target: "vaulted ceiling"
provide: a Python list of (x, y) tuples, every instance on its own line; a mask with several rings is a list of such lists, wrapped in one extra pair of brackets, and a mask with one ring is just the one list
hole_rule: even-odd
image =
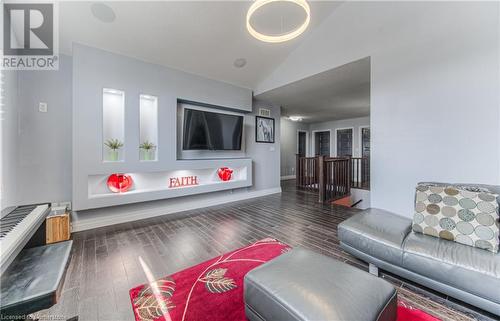
[[(246, 13), (252, 1), (164, 1), (102, 2), (103, 6), (92, 13), (92, 6), (96, 2), (63, 1), (59, 3), (60, 51), (71, 55), (72, 42), (77, 42), (133, 57), (146, 61), (253, 89), (258, 83), (272, 72), (302, 40), (310, 34), (338, 6), (340, 2), (324, 1), (309, 1), (311, 8), (311, 24), (304, 34), (288, 42), (275, 44), (262, 42), (253, 38), (247, 31), (245, 25)], [(298, 6), (291, 3), (282, 2), (268, 5), (260, 9), (252, 20), (252, 24), (260, 31), (272, 34), (279, 34), (296, 28), (304, 20), (304, 12)], [(244, 58), (247, 63), (243, 68), (236, 68), (234, 64), (237, 58)]]
[(326, 71), (266, 92), (255, 96), (263, 100), (282, 105), (282, 116), (301, 116), (304, 122), (311, 123), (360, 117), (369, 116), (370, 112), (370, 58), (366, 58)]
[[(331, 1), (309, 1), (311, 12), (311, 22), (305, 33), (290, 41), (282, 43), (264, 43), (252, 37), (245, 28), (246, 13), (253, 1), (111, 1), (95, 2), (69, 1), (59, 2), (59, 16), (60, 52), (71, 55), (73, 42), (80, 43), (206, 77), (253, 89), (282, 63), (294, 49), (302, 43), (342, 3)], [(285, 116), (297, 115), (303, 116), (305, 123), (365, 116), (369, 114), (369, 78), (370, 68), (368, 58), (287, 85), (261, 94), (256, 97), (281, 105)], [(300, 7), (290, 2), (283, 1), (266, 5), (257, 11), (252, 19), (252, 24), (258, 31), (275, 36), (294, 29), (304, 21), (305, 13)], [(237, 68), (242, 61), (245, 66)]]

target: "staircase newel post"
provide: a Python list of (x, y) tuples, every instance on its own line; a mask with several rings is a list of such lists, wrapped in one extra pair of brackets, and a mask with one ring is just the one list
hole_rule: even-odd
[(325, 168), (324, 156), (319, 154), (318, 159), (318, 169), (319, 167), (318, 176), (319, 174), (318, 186), (319, 202), (322, 203), (325, 201)]
[[(352, 157), (350, 157), (348, 158), (347, 169), (347, 182), (346, 191), (349, 196), (351, 192), (352, 183), (354, 178), (352, 177), (353, 173), (352, 168), (353, 164), (353, 160)], [(360, 175), (358, 174), (357, 174), (358, 176)]]

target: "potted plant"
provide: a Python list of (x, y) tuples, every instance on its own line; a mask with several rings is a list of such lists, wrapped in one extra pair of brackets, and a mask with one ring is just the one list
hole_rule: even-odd
[(155, 148), (157, 147), (153, 143), (146, 140), (142, 143), (141, 143), (139, 147), (143, 151), (143, 155), (142, 160), (146, 160), (146, 161), (155, 159), (154, 154)]
[(117, 139), (109, 139), (103, 144), (109, 148), (109, 160), (112, 161), (118, 161), (118, 157), (119, 149), (123, 147), (124, 145), (122, 142)]

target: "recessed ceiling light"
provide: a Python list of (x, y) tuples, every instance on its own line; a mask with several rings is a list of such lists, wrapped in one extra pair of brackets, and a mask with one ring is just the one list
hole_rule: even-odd
[(244, 67), (247, 63), (247, 60), (244, 58), (239, 58), (235, 60), (233, 64), (236, 68), (240, 68)]
[[(309, 5), (306, 0), (255, 0), (248, 10), (246, 18), (246, 26), (249, 33), (255, 38), (264, 42), (274, 43), (278, 43), (288, 41), (295, 38), (304, 32), (307, 28), (309, 24), (310, 20), (310, 9)], [(306, 14), (306, 18), (302, 25), (296, 29), (288, 33), (281, 35), (275, 36), (263, 34), (256, 31), (251, 25), (250, 20), (253, 14), (260, 8), (270, 3), (277, 2), (284, 2), (282, 1), (291, 2), (303, 8)]]
[(289, 118), (291, 121), (298, 122), (303, 120), (304, 119), (300, 116), (289, 116)]
[(91, 11), (94, 17), (100, 21), (105, 23), (109, 23), (113, 22), (116, 18), (116, 16), (114, 10), (109, 6), (105, 4), (100, 2), (96, 2), (91, 5)]

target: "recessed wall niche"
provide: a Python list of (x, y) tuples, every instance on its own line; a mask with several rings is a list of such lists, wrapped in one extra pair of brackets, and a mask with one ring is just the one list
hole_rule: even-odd
[(158, 145), (158, 97), (147, 95), (140, 95), (140, 144), (139, 149), (141, 161), (156, 161), (158, 153), (157, 151)]
[(124, 126), (125, 114), (124, 104), (125, 96), (124, 92), (116, 89), (104, 88), (103, 91), (103, 140), (102, 144), (103, 150), (103, 161), (108, 162), (124, 161), (124, 154), (123, 149), (125, 142)]

